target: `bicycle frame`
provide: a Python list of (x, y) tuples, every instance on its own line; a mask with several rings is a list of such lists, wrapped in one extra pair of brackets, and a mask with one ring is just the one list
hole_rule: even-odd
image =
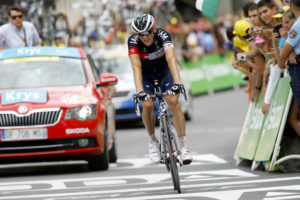
[[(171, 123), (169, 117), (168, 106), (164, 97), (169, 94), (166, 92), (160, 92), (159, 87), (157, 79), (154, 83), (154, 94), (149, 95), (152, 100), (158, 102), (159, 107), (158, 111), (159, 115), (158, 115), (160, 131), (160, 136), (161, 158), (161, 163), (166, 165), (167, 170), (171, 172), (172, 177), (174, 186), (174, 190), (176, 190), (181, 193), (179, 176), (176, 162), (181, 166), (183, 166), (183, 160), (182, 162), (180, 147), (177, 133)], [(139, 99), (138, 99), (137, 95), (134, 95), (134, 100), (136, 112), (139, 117), (140, 113), (138, 103)], [(187, 100), (187, 98), (184, 87), (180, 88), (181, 92), (184, 96), (185, 100)]]
[[(169, 116), (168, 107), (164, 97), (165, 96), (169, 94), (159, 92), (159, 90), (158, 85), (155, 85), (155, 91), (154, 96), (150, 95), (150, 97), (157, 101), (159, 105), (158, 115), (160, 130), (160, 141), (161, 149), (162, 163), (165, 164), (165, 158), (169, 158), (170, 155), (167, 155), (166, 146), (167, 142), (166, 140), (167, 135), (166, 135), (169, 130), (171, 141), (174, 141), (174, 146), (175, 148), (173, 153), (177, 159), (181, 167), (183, 164), (180, 154), (181, 154), (180, 147), (177, 134), (172, 125), (170, 121)], [(164, 127), (164, 123), (166, 123), (165, 126), (167, 127)], [(164, 122), (164, 118), (166, 119)], [(169, 129), (167, 130), (164, 129)]]

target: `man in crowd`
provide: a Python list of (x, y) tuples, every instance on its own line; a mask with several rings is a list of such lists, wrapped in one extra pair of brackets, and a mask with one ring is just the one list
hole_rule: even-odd
[[(280, 52), (280, 55), (281, 59), (287, 60), (288, 58), (289, 64), (289, 71), (291, 78), (291, 86), (296, 103), (298, 107), (298, 110), (300, 110), (300, 1), (298, 0), (291, 0), (290, 3), (290, 7), (291, 11), (295, 14), (296, 20), (293, 25), (290, 31), (287, 39), (283, 47)], [(289, 56), (291, 56), (296, 58), (296, 64), (293, 64), (293, 62)], [(295, 51), (296, 56), (294, 56), (293, 51)]]
[[(271, 40), (272, 40), (273, 28), (276, 24), (276, 19), (272, 17), (276, 14), (277, 9), (275, 5), (272, 1), (266, 0), (262, 0), (257, 4), (257, 8), (260, 19), (262, 22), (263, 26), (255, 27), (255, 32), (256, 39), (260, 39), (264, 41), (263, 47), (259, 48), (254, 48), (248, 52), (241, 54), (237, 54), (237, 60), (240, 61), (242, 57), (246, 56), (248, 59), (252, 59), (259, 55), (259, 53), (264, 54), (268, 62), (265, 67), (263, 86), (262, 91), (263, 89), (263, 95), (264, 99), (262, 109), (262, 110), (265, 115), (268, 111), (268, 109), (270, 102), (266, 99), (270, 99), (268, 97), (272, 96), (273, 91), (275, 87), (273, 87), (272, 83), (268, 83), (269, 75), (273, 76), (274, 72), (276, 74), (281, 72), (278, 66), (275, 62), (276, 62), (274, 53)], [(255, 89), (261, 89), (257, 84)], [(267, 72), (270, 71), (270, 73)]]
[(25, 11), (21, 6), (15, 5), (10, 8), (8, 12), (9, 20), (10, 22), (0, 27), (0, 49), (12, 48), (30, 46), (38, 46), (41, 44), (41, 40), (36, 29), (32, 23), (24, 21), (25, 15)]

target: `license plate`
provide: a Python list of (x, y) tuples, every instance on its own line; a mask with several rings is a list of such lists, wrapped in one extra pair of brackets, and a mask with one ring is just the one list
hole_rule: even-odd
[(1, 131), (1, 141), (9, 141), (26, 140), (33, 140), (46, 139), (48, 138), (47, 129), (45, 128), (41, 128), (43, 129), (28, 129), (10, 130), (5, 130)]

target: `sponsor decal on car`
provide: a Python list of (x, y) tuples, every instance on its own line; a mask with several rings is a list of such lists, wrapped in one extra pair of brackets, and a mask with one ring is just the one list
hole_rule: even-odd
[(66, 129), (66, 134), (76, 134), (89, 133), (90, 132), (89, 128), (76, 128), (74, 129)]
[(47, 91), (45, 90), (11, 90), (13, 91), (8, 91), (2, 92), (1, 98), (1, 102), (4, 106), (4, 104), (8, 104), (24, 102), (47, 103)]

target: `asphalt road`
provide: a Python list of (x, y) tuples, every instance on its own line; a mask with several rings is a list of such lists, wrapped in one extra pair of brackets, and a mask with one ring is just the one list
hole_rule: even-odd
[(233, 157), (247, 109), (247, 96), (243, 93), (243, 89), (237, 89), (220, 92), (212, 95), (197, 96), (193, 100), (194, 116), (192, 121), (187, 122), (188, 145), (194, 156), (194, 162), (190, 165), (179, 168), (182, 189), (182, 193), (178, 194), (173, 188), (170, 175), (166, 170), (163, 165), (151, 163), (147, 156), (147, 140), (146, 133), (143, 127), (137, 124), (127, 123), (118, 125), (118, 151), (119, 159), (117, 164), (111, 164), (109, 171), (93, 172), (88, 171), (85, 162), (70, 162), (4, 165), (0, 165), (0, 200), (9, 199), (35, 200), (39, 199), (44, 200), (89, 199), (144, 200), (148, 199), (191, 200), (213, 200), (259, 200), (300, 199), (300, 180), (299, 173), (269, 173), (257, 170), (252, 172), (249, 165), (236, 166)]

